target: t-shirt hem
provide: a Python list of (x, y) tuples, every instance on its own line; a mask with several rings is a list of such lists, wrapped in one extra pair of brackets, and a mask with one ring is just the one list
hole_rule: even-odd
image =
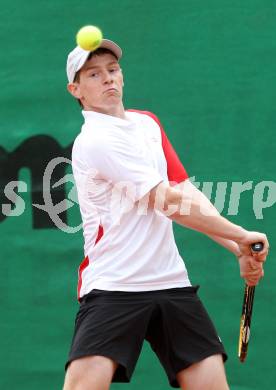
[(85, 289), (81, 296), (88, 294), (91, 290), (96, 289), (111, 291), (124, 291), (129, 292), (142, 291), (146, 291), (163, 290), (172, 288), (183, 287), (190, 287), (191, 285), (190, 280), (189, 279), (180, 282), (148, 283), (149, 284), (143, 283), (139, 284), (115, 283), (104, 281), (95, 281), (89, 288)]

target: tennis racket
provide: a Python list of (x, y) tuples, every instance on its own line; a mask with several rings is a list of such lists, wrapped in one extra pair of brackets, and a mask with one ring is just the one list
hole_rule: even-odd
[[(240, 332), (238, 350), (238, 356), (241, 362), (245, 361), (247, 354), (248, 345), (250, 336), (250, 329), (252, 314), (254, 298), (255, 290), (255, 286), (248, 286), (246, 283), (245, 287), (243, 304), (242, 309), (242, 313), (240, 325)], [(263, 242), (259, 242), (251, 245), (252, 252), (260, 252), (263, 248)]]

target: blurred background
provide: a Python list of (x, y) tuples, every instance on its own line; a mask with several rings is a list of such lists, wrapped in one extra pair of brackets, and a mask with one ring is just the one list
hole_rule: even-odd
[[(265, 269), (265, 277), (256, 290), (249, 354), (245, 364), (238, 363), (237, 349), (244, 282), (240, 279), (237, 261), (231, 254), (199, 233), (175, 226), (177, 244), (187, 266), (192, 283), (201, 285), (199, 293), (215, 323), (229, 356), (226, 366), (231, 390), (268, 390), (276, 386), (275, 359), (274, 353), (276, 316), (274, 229), (276, 214), (275, 156), (276, 46), (276, 3), (272, 0), (208, 0), (147, 0), (66, 1), (34, 0), (2, 2), (0, 18), (1, 61), (0, 66), (0, 212), (0, 294), (1, 310), (0, 333), (0, 389), (53, 390), (62, 388), (65, 362), (71, 341), (75, 315), (78, 305), (76, 298), (77, 270), (83, 258), (83, 239), (81, 229), (70, 233), (57, 228), (46, 211), (32, 205), (42, 205), (50, 193), (54, 206), (67, 198), (67, 205), (58, 215), (64, 226), (77, 227), (81, 221), (71, 181), (53, 186), (65, 173), (70, 174), (71, 146), (83, 123), (79, 106), (67, 92), (65, 67), (67, 55), (75, 46), (75, 34), (82, 25), (91, 24), (99, 26), (106, 37), (116, 41), (125, 50), (121, 62), (125, 80), (125, 107), (151, 111), (158, 116), (190, 176), (200, 183), (214, 182), (211, 200), (216, 202), (216, 190), (218, 183), (226, 188), (222, 214), (245, 228), (267, 232), (272, 248)], [(130, 384), (113, 384), (113, 390), (147, 388), (162, 390), (170, 387), (159, 362), (146, 342)], [(53, 168), (52, 178), (47, 191), (43, 193), (43, 175), (48, 162), (57, 156), (65, 160)], [(233, 213), (232, 182), (241, 182), (247, 190), (241, 193), (237, 211)], [(18, 180), (22, 182), (18, 189), (13, 182)]]

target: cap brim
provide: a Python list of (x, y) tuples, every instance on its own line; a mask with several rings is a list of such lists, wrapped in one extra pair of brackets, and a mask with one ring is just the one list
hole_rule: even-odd
[(122, 51), (120, 47), (114, 42), (110, 40), (106, 39), (103, 39), (99, 48), (104, 48), (108, 49), (113, 52), (118, 59), (119, 60), (122, 56)]
[[(122, 56), (122, 51), (120, 47), (114, 42), (110, 40), (106, 39), (102, 39), (102, 41), (100, 45), (96, 50), (100, 48), (104, 48), (109, 50), (112, 51), (117, 58), (119, 60)], [(81, 60), (78, 65), (76, 72), (80, 70), (83, 66), (87, 60), (88, 57), (92, 51), (84, 51), (86, 52), (85, 55), (82, 56)]]
[[(114, 42), (109, 39), (103, 39), (101, 44), (100, 45), (96, 50), (101, 48), (110, 50), (111, 51), (113, 52), (118, 59), (119, 60), (122, 56), (122, 49)], [(90, 53), (92, 53), (91, 51), (87, 51), (87, 55), (84, 55), (78, 65), (78, 68), (76, 72), (80, 70), (82, 68), (86, 61)]]

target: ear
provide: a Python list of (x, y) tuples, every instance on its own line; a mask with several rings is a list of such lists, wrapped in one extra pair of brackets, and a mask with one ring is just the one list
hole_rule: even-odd
[(122, 76), (122, 85), (124, 88), (124, 77), (122, 69), (120, 68)]
[(67, 86), (67, 88), (68, 92), (72, 95), (77, 99), (81, 99), (82, 96), (81, 95), (79, 84), (80, 83), (69, 83)]

